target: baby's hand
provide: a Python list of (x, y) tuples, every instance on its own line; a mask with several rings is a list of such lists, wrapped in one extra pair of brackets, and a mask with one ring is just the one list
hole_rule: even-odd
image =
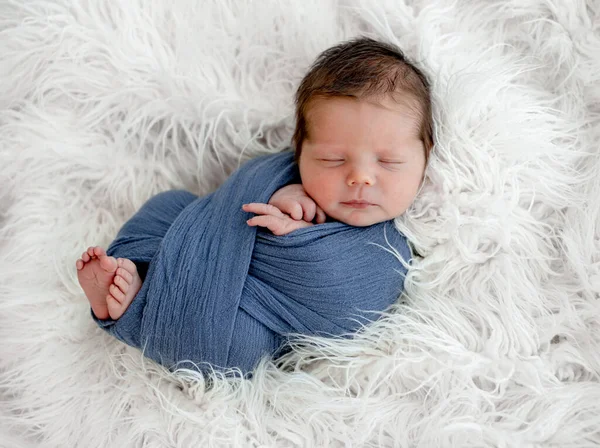
[(307, 222), (312, 222), (316, 218), (316, 223), (320, 224), (326, 222), (326, 216), (324, 212), (315, 202), (312, 198), (307, 195), (301, 184), (292, 184), (284, 187), (275, 192), (269, 201), (269, 204), (275, 206), (282, 212), (287, 214), (296, 220), (303, 220)]
[(301, 228), (312, 226), (312, 223), (301, 220), (295, 220), (274, 206), (269, 204), (259, 203), (252, 203), (241, 206), (243, 210), (257, 215), (247, 221), (248, 226), (259, 226), (268, 228), (274, 234), (279, 236), (284, 235)]

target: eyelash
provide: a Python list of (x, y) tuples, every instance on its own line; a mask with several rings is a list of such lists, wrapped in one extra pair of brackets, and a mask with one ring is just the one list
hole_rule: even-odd
[[(345, 161), (342, 159), (319, 159), (320, 161), (325, 162), (337, 163)], [(381, 160), (378, 162), (386, 164), (391, 164), (398, 165), (403, 163), (405, 162), (393, 161)]]

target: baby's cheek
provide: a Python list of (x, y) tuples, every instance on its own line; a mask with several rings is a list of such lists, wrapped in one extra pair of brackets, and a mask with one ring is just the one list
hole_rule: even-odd
[(330, 200), (331, 195), (330, 192), (329, 184), (325, 176), (315, 176), (315, 177), (307, 179), (306, 185), (303, 186), (307, 192), (317, 204), (322, 208), (326, 207)]
[(318, 194), (320, 198), (320, 202), (319, 206), (325, 210), (336, 206), (339, 201), (339, 194), (336, 190), (335, 186), (331, 184), (331, 181), (327, 181), (319, 186), (317, 195)]
[(410, 205), (410, 192), (400, 190), (393, 193), (396, 194), (390, 195), (386, 198), (386, 204), (385, 210), (389, 216), (390, 219), (397, 217), (401, 215), (405, 212), (408, 205)]

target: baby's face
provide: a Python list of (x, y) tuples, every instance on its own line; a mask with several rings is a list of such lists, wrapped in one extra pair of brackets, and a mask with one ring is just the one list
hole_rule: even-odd
[(368, 101), (349, 98), (336, 97), (314, 100), (307, 112), (308, 136), (303, 142), (299, 165), (303, 187), (328, 216), (352, 226), (366, 226), (392, 219), (404, 213), (416, 196), (425, 171), (425, 153), (423, 144), (418, 136), (419, 122), (415, 113), (409, 106), (400, 104), (390, 99)]

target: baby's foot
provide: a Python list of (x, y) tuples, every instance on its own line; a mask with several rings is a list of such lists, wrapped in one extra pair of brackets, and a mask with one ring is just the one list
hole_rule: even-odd
[(117, 263), (118, 267), (112, 283), (109, 287), (109, 294), (106, 299), (109, 314), (113, 320), (120, 318), (140, 289), (142, 285), (142, 281), (137, 271), (137, 267), (131, 260), (123, 258), (118, 258)]
[(79, 282), (90, 303), (92, 309), (97, 318), (106, 320), (109, 316), (109, 310), (107, 304), (107, 297), (109, 294), (109, 288), (113, 281), (118, 266), (116, 258), (107, 256), (103, 248), (97, 246), (88, 248), (88, 249), (76, 263), (77, 273)]

